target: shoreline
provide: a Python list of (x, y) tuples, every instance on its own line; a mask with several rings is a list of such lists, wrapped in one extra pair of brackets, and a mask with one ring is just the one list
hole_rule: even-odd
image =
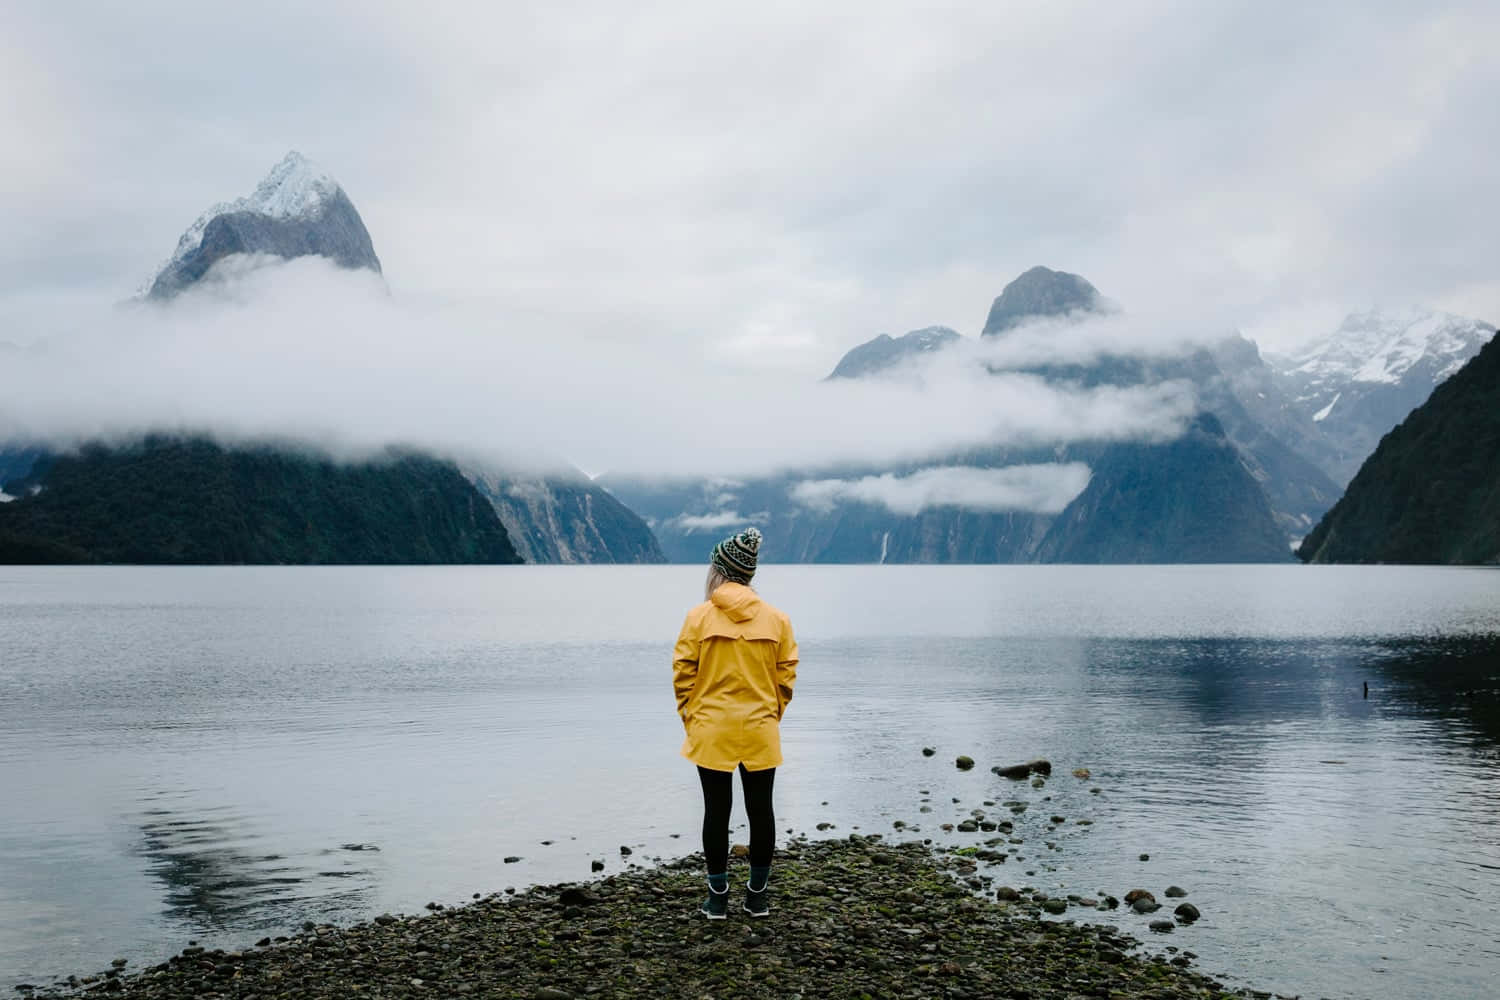
[(496, 892), (456, 907), (431, 904), (426, 915), (382, 915), (348, 927), (305, 924), (300, 934), (259, 941), (241, 951), (188, 947), (165, 962), (134, 972), (123, 966), (57, 986), (18, 990), (21, 997), (75, 996), (84, 993), (162, 1000), (196, 997), (242, 998), (495, 997), (558, 1000), (580, 997), (857, 997), (1166, 998), (1268, 997), (1268, 992), (1228, 986), (1190, 967), (1190, 952), (1167, 958), (1131, 953), (1141, 942), (1111, 925), (1043, 919), (1045, 897), (1002, 888), (979, 897), (954, 878), (965, 874), (962, 858), (918, 842), (886, 843), (882, 836), (852, 834), (841, 840), (793, 840), (779, 848), (771, 882), (771, 917), (757, 920), (739, 910), (746, 868), (732, 859), (730, 919), (711, 923), (696, 912), (706, 890), (698, 854), (583, 882), (535, 886), (511, 895)]

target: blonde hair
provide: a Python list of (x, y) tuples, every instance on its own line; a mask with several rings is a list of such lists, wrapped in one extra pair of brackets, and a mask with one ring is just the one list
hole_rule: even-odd
[(717, 566), (710, 564), (705, 583), (705, 600), (711, 599), (714, 592), (725, 583), (734, 582), (727, 576)]

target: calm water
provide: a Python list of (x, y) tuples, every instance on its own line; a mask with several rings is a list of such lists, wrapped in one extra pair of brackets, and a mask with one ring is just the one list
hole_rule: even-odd
[[(783, 731), (788, 764), (777, 778), (779, 827), (812, 832), (818, 821), (887, 832), (901, 819), (939, 842), (973, 843), (938, 829), (991, 799), (1031, 802), (1017, 823), (1019, 857), (994, 870), (999, 882), (1087, 894), (1182, 884), (1205, 916), (1197, 925), (1155, 938), (1133, 913), (1108, 917), (1158, 947), (1191, 948), (1205, 970), (1275, 991), (1335, 997), (1491, 997), (1500, 971), (1495, 915), (1500, 886), (1500, 571), (1412, 568), (1194, 567), (766, 567), (759, 589), (792, 615), (803, 649), (801, 679)], [(309, 919), (346, 921), (541, 881), (586, 878), (595, 857), (618, 870), (624, 843), (638, 860), (693, 850), (700, 801), (690, 766), (680, 759), (668, 664), (671, 641), (704, 576), (698, 567), (592, 568), (0, 568), (0, 987), (100, 969), (120, 955), (139, 968), (188, 942), (239, 947)], [(1057, 775), (1040, 791), (990, 775), (988, 766), (1049, 756)], [(951, 763), (962, 752), (981, 764), (962, 774)]]

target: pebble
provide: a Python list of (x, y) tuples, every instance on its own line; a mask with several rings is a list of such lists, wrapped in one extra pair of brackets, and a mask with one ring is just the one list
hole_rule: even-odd
[(971, 770), (974, 766), (974, 760), (970, 757), (966, 755), (959, 755), (955, 761), (956, 767), (960, 770)]
[(1180, 898), (1188, 895), (1187, 891), (1176, 885), (1170, 885), (1165, 891), (1165, 896), (1173, 898)]
[(1175, 930), (1175, 926), (1173, 922), (1169, 920), (1156, 920), (1150, 922), (1149, 927), (1150, 930), (1157, 933), (1171, 933)]
[(924, 757), (930, 757), (934, 756), (936, 752), (935, 748), (929, 747), (924, 747), (921, 752)]
[(1185, 923), (1190, 923), (1197, 920), (1201, 915), (1197, 907), (1190, 903), (1181, 903), (1174, 911), (1175, 916), (1181, 921)]
[(508, 864), (516, 863), (521, 861), (523, 857), (517, 856), (507, 856), (503, 858), (503, 863)]
[(594, 859), (596, 860), (591, 861), (591, 871), (596, 872), (604, 871), (605, 863), (601, 860)]
[[(771, 920), (708, 925), (695, 912), (703, 897), (701, 857), (689, 856), (580, 883), (538, 887), (401, 919), (385, 913), (365, 925), (317, 928), (317, 934), (243, 953), (191, 948), (182, 959), (103, 981), (95, 989), (116, 989), (135, 1000), (187, 1000), (192, 997), (341, 1000), (506, 996), (553, 999), (626, 995), (681, 1000), (754, 994), (824, 1000), (836, 997), (1047, 997), (1073, 995), (1183, 1000), (1223, 995), (1224, 987), (1198, 972), (1127, 953), (1140, 943), (1113, 928), (1059, 919), (1037, 924), (1042, 912), (1063, 916), (1069, 907), (1060, 890), (998, 886), (973, 873), (974, 857), (953, 857), (913, 843), (885, 843), (876, 833), (833, 840), (792, 839), (779, 845)], [(1095, 900), (1077, 895), (1079, 907)]]

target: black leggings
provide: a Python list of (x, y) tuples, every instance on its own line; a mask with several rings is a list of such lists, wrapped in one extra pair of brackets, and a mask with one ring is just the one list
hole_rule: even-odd
[[(707, 769), (700, 766), (698, 770), (703, 792), (705, 810), (702, 830), (703, 848), (708, 874), (714, 875), (726, 872), (728, 867), (729, 823), (732, 806), (732, 773)], [(750, 864), (755, 867), (768, 867), (771, 863), (774, 849), (775, 825), (772, 801), (775, 768), (750, 771), (741, 764), (739, 768), (750, 829)]]

